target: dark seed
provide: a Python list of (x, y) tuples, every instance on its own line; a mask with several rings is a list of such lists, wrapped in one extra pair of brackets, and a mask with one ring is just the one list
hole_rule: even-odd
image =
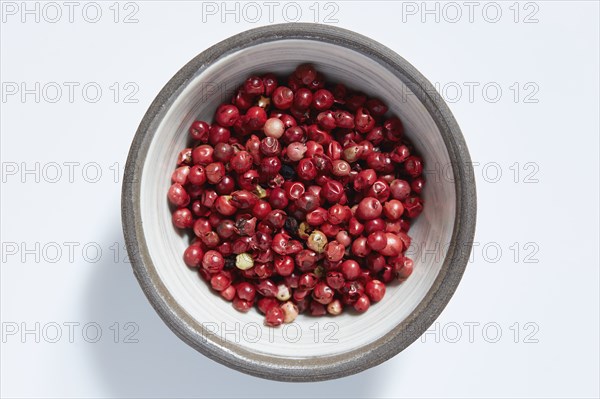
[(235, 267), (236, 259), (236, 255), (233, 255), (226, 258), (225, 257), (225, 262), (224, 269), (234, 269)]
[(296, 219), (292, 217), (287, 217), (286, 222), (285, 220), (284, 228), (288, 234), (294, 238), (299, 238), (298, 235), (298, 227), (299, 225)]
[(296, 173), (293, 167), (289, 165), (283, 164), (279, 172), (286, 180), (291, 180), (295, 178), (296, 174)]

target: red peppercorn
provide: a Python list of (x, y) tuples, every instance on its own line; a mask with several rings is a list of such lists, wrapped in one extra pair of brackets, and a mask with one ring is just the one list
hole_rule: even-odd
[(277, 187), (271, 190), (269, 197), (269, 202), (273, 209), (285, 209), (287, 206), (289, 201), (285, 191), (281, 188)]
[(218, 143), (226, 143), (230, 139), (231, 135), (230, 130), (226, 127), (216, 124), (212, 124), (209, 131), (208, 141), (210, 145), (214, 146)]
[(300, 64), (296, 69), (293, 76), (298, 79), (301, 84), (308, 85), (312, 83), (317, 77), (317, 73), (313, 65), (309, 64)]
[(256, 290), (253, 285), (247, 282), (241, 282), (236, 286), (236, 290), (237, 296), (241, 299), (251, 302), (254, 300), (256, 294)]
[(224, 195), (218, 197), (214, 205), (216, 210), (222, 215), (226, 216), (230, 216), (234, 214), (237, 210), (237, 209), (231, 200), (231, 196)]
[[(337, 127), (335, 116), (333, 111), (328, 110), (322, 112), (317, 115), (316, 120), (318, 126), (327, 131), (330, 131)], [(312, 99), (314, 103), (316, 97)]]
[(360, 274), (361, 269), (359, 263), (353, 260), (345, 260), (341, 265), (340, 269), (344, 279), (351, 281), (357, 279)]
[(327, 219), (331, 224), (338, 225), (342, 223), (346, 222), (350, 219), (352, 215), (349, 207), (344, 205), (334, 204), (329, 209), (327, 213)]
[(265, 297), (274, 298), (276, 295), (278, 291), (277, 285), (267, 278), (266, 278), (257, 282), (255, 287), (257, 292), (261, 295)]
[(234, 234), (235, 236), (235, 223), (228, 219), (224, 219), (226, 220), (221, 221), (219, 225), (216, 228), (216, 232), (221, 238), (226, 239), (231, 238)]
[(235, 188), (235, 180), (230, 176), (226, 175), (222, 178), (220, 182), (216, 184), (215, 188), (217, 193), (221, 195), (227, 195), (232, 193)]
[(339, 233), (340, 229), (339, 225), (334, 225), (328, 222), (326, 222), (319, 226), (320, 231), (322, 232), (330, 239), (334, 238)]
[(207, 122), (201, 121), (194, 121), (191, 126), (189, 130), (190, 137), (194, 140), (197, 140), (206, 143), (208, 140), (208, 135), (210, 126)]
[(357, 312), (362, 313), (366, 312), (369, 309), (370, 305), (370, 301), (368, 296), (364, 294), (359, 296), (359, 297), (354, 304), (354, 308)]
[(387, 237), (385, 232), (381, 231), (377, 231), (372, 233), (367, 237), (367, 244), (372, 250), (376, 251), (380, 251), (384, 249), (386, 247), (387, 243)]
[(285, 194), (289, 199), (294, 201), (296, 200), (305, 193), (305, 185), (299, 182), (286, 181), (283, 186), (284, 191), (285, 189)]
[(170, 188), (168, 192), (168, 200), (174, 205), (180, 207), (187, 206), (190, 201), (190, 197), (181, 184), (175, 182)]
[(383, 212), (386, 217), (391, 220), (395, 220), (399, 219), (402, 215), (404, 211), (404, 207), (401, 201), (396, 199), (392, 199), (384, 204), (383, 208)]
[(192, 149), (190, 148), (186, 148), (179, 153), (177, 159), (177, 166), (188, 165), (192, 164)]
[(260, 220), (264, 219), (271, 211), (272, 209), (270, 204), (266, 201), (262, 200), (258, 200), (252, 209), (252, 214), (254, 215)]
[(281, 210), (273, 210), (266, 216), (265, 221), (266, 222), (271, 226), (276, 229), (280, 229), (284, 226), (285, 222), (287, 216), (285, 212)]
[(253, 304), (252, 302), (241, 299), (236, 296), (233, 300), (233, 307), (237, 310), (241, 312), (247, 312), (251, 309)]
[(202, 267), (207, 271), (212, 274), (220, 272), (223, 268), (225, 264), (224, 258), (220, 253), (214, 250), (209, 250), (204, 254), (202, 262)]
[(386, 290), (385, 284), (378, 280), (371, 280), (366, 284), (365, 288), (365, 292), (369, 298), (371, 302), (376, 302), (380, 301), (384, 297)]
[(375, 198), (371, 197), (367, 197), (360, 202), (356, 211), (356, 215), (359, 219), (364, 220), (369, 220), (377, 218), (380, 216), (383, 210), (381, 203)]
[(190, 172), (190, 167), (186, 165), (177, 168), (172, 174), (171, 179), (173, 183), (178, 183), (183, 186), (187, 183), (189, 174)]
[(369, 111), (372, 115), (380, 117), (384, 115), (388, 110), (388, 108), (385, 103), (384, 104), (381, 100), (374, 98), (373, 98), (366, 101), (365, 105)]
[(207, 179), (206, 176), (205, 167), (201, 165), (193, 165), (189, 170), (189, 174), (187, 177), (191, 184), (197, 185), (198, 186), (203, 186)]
[(397, 268), (397, 275), (399, 280), (403, 281), (411, 275), (413, 271), (414, 267), (414, 263), (411, 259), (407, 258), (404, 258), (403, 262), (401, 267)]
[(396, 179), (391, 182), (390, 184), (391, 196), (395, 199), (402, 201), (406, 199), (411, 192), (411, 188), (408, 182), (404, 180)]
[(228, 104), (224, 104), (219, 106), (216, 112), (215, 117), (216, 122), (220, 125), (224, 127), (230, 127), (234, 125), (240, 115), (238, 108), (236, 106)]
[(300, 271), (305, 272), (311, 271), (315, 269), (317, 260), (317, 255), (314, 251), (307, 249), (303, 249), (295, 255), (295, 259), (296, 265)]
[(177, 209), (172, 215), (172, 221), (175, 227), (183, 229), (186, 228), (191, 227), (193, 223), (193, 219), (192, 212), (187, 208), (182, 207)]
[(366, 95), (365, 95), (361, 93), (352, 93), (346, 98), (346, 102), (345, 104), (348, 109), (352, 111), (356, 111), (356, 110), (364, 105), (367, 99)]
[(212, 184), (217, 184), (222, 180), (225, 175), (225, 167), (223, 163), (219, 162), (214, 162), (207, 165), (205, 171), (208, 182)]
[(369, 235), (374, 232), (379, 231), (384, 231), (386, 228), (386, 222), (381, 218), (377, 218), (365, 222), (364, 227), (364, 231), (366, 235)]
[(304, 88), (300, 88), (295, 92), (294, 96), (293, 107), (299, 110), (303, 110), (308, 108), (311, 104), (313, 99), (313, 93), (308, 89)]
[(262, 159), (260, 167), (261, 167), (261, 172), (266, 176), (273, 176), (279, 173), (281, 169), (282, 165), (281, 160), (277, 157), (267, 157)]
[(319, 197), (325, 202), (334, 203), (332, 204), (337, 204), (341, 203), (342, 198), (344, 194), (344, 187), (339, 181), (328, 179), (323, 185), (323, 186), (319, 193)]
[(234, 147), (227, 143), (217, 143), (214, 148), (213, 156), (216, 161), (224, 162), (228, 162), (234, 154)]
[(300, 160), (296, 169), (297, 174), (300, 179), (305, 180), (311, 180), (315, 178), (317, 174), (317, 170), (312, 160), (313, 159), (305, 158)]
[(367, 238), (361, 236), (361, 237), (356, 238), (353, 242), (351, 248), (352, 253), (356, 256), (359, 257), (366, 257), (371, 251), (370, 247), (367, 244)]
[(357, 131), (364, 134), (372, 130), (375, 124), (375, 121), (368, 110), (360, 106), (356, 111), (354, 124)]
[(295, 204), (298, 208), (307, 213), (314, 210), (319, 207), (320, 203), (318, 196), (310, 192), (306, 192), (300, 196), (295, 202)]
[(210, 282), (213, 289), (217, 291), (223, 291), (231, 285), (232, 279), (231, 273), (227, 271), (223, 271), (216, 274), (212, 275)]
[[(287, 129), (286, 129), (283, 135), (283, 140), (290, 145), (287, 150), (287, 155), (291, 161), (297, 161), (301, 159), (306, 151), (306, 145), (299, 143), (305, 138), (305, 132), (303, 128), (299, 126), (293, 126)], [(293, 143), (297, 144), (292, 146)]]
[(323, 316), (327, 314), (326, 308), (325, 305), (315, 301), (311, 301), (313, 302), (310, 302), (310, 314), (313, 316)]
[(270, 73), (266, 73), (262, 78), (263, 83), (264, 87), (264, 94), (267, 96), (271, 96), (278, 85), (277, 77), (274, 74)]
[(423, 170), (422, 162), (420, 158), (415, 156), (411, 156), (406, 159), (406, 160), (404, 164), (406, 172), (411, 176), (413, 177), (417, 177), (421, 175)]
[(238, 176), (238, 185), (244, 190), (252, 191), (256, 189), (259, 177), (260, 176), (257, 170), (252, 169)]
[(379, 152), (373, 152), (367, 156), (366, 160), (368, 167), (373, 169), (377, 172), (382, 173), (390, 173), (394, 171), (394, 165), (389, 155), (385, 153)]
[(306, 216), (306, 221), (309, 225), (314, 226), (319, 226), (325, 222), (328, 218), (328, 212), (324, 208), (318, 207), (312, 211), (308, 212)]
[(276, 257), (274, 263), (275, 271), (281, 276), (289, 276), (293, 273), (295, 265), (294, 259), (290, 256), (285, 255)]
[(191, 153), (191, 157), (194, 164), (206, 165), (214, 161), (213, 155), (214, 151), (213, 147), (207, 144), (203, 144), (195, 148)]
[(195, 222), (193, 226), (193, 229), (196, 236), (199, 237), (211, 231), (212, 231), (212, 227), (209, 222), (208, 219), (202, 218), (198, 218)]
[(384, 122), (383, 126), (386, 134), (386, 138), (391, 141), (398, 141), (402, 138), (404, 131), (403, 125), (401, 121), (396, 117), (392, 117)]
[(285, 315), (283, 310), (279, 307), (275, 306), (268, 309), (265, 316), (265, 324), (272, 327), (278, 326), (282, 324), (283, 324), (284, 319)]
[(262, 128), (265, 124), (267, 120), (267, 116), (265, 111), (262, 107), (256, 106), (252, 106), (254, 107), (249, 108), (243, 118), (244, 124), (253, 130), (257, 130)]
[(387, 256), (397, 256), (401, 254), (403, 249), (403, 245), (402, 242), (397, 234), (386, 232), (385, 234), (387, 238), (387, 242), (385, 248), (379, 251), (382, 255)]
[(366, 169), (359, 172), (353, 182), (354, 189), (357, 191), (361, 191), (370, 188), (375, 182), (377, 178), (377, 175), (374, 169)]
[(345, 252), (345, 246), (335, 240), (328, 243), (325, 247), (324, 253), (326, 258), (329, 262), (337, 262), (342, 260)]
[(276, 108), (284, 110), (289, 109), (292, 105), (294, 99), (294, 95), (293, 91), (289, 88), (284, 86), (279, 86), (274, 90), (272, 98), (273, 104)]
[(260, 95), (264, 94), (265, 87), (263, 81), (260, 77), (254, 76), (250, 76), (244, 83), (243, 87), (245, 92), (251, 95)]
[(356, 218), (352, 217), (349, 222), (348, 225), (348, 230), (349, 234), (353, 236), (357, 236), (361, 234), (364, 230), (364, 225), (359, 222)]
[(377, 179), (366, 192), (365, 195), (369, 197), (373, 197), (382, 202), (387, 201), (391, 194), (390, 188), (388, 184), (382, 179)]
[(196, 244), (192, 244), (185, 250), (183, 258), (186, 265), (190, 267), (199, 267), (202, 263), (204, 252), (200, 246)]
[(201, 241), (205, 246), (207, 248), (213, 249), (217, 247), (220, 243), (220, 239), (217, 233), (213, 231), (204, 234), (199, 237)]
[(400, 146), (395, 147), (393, 151), (390, 153), (390, 157), (393, 162), (398, 163), (402, 163), (410, 156), (410, 152), (408, 148), (404, 145), (400, 145)]
[(354, 117), (350, 112), (341, 110), (339, 110), (334, 112), (334, 116), (336, 123), (336, 127), (344, 129), (353, 129), (355, 126)]
[(404, 202), (405, 213), (411, 218), (415, 218), (422, 212), (423, 208), (422, 201), (419, 197), (414, 196), (410, 196), (412, 197), (407, 198)]
[(326, 275), (326, 279), (327, 283), (332, 289), (337, 290), (341, 289), (344, 286), (345, 282), (344, 276), (342, 272), (336, 271), (329, 271)]
[(334, 294), (333, 289), (323, 282), (318, 282), (315, 286), (312, 292), (312, 298), (316, 301), (324, 305), (328, 304), (333, 300)]
[(376, 126), (372, 129), (366, 134), (365, 139), (372, 143), (375, 147), (376, 146), (382, 143), (384, 139), (384, 131), (382, 127)]
[(221, 294), (221, 295), (225, 300), (232, 301), (235, 297), (235, 295), (236, 291), (234, 286), (231, 285), (219, 293)]
[(364, 289), (361, 284), (357, 281), (347, 281), (344, 285), (340, 291), (342, 295), (342, 302), (345, 304), (354, 304), (363, 293)]
[[(248, 94), (242, 89), (237, 91), (235, 96), (232, 100), (232, 103), (237, 106), (240, 110), (244, 111), (251, 107), (253, 103), (253, 96)], [(239, 118), (238, 120), (238, 124), (240, 122)]]
[(320, 89), (315, 92), (313, 96), (312, 103), (313, 108), (319, 111), (327, 110), (333, 106), (334, 101), (334, 97), (332, 93), (328, 90), (324, 89)]
[(278, 307), (280, 303), (276, 298), (272, 297), (266, 297), (259, 299), (257, 302), (257, 306), (261, 313), (266, 314), (268, 310), (274, 307)]
[(386, 265), (380, 274), (380, 280), (384, 283), (389, 283), (393, 281), (396, 277), (396, 274), (392, 266), (388, 265)]
[(317, 283), (318, 282), (318, 278), (315, 274), (311, 272), (306, 272), (308, 273), (304, 273), (299, 277), (298, 282), (298, 287), (300, 290), (309, 291), (313, 289)]
[(257, 218), (250, 215), (244, 215), (238, 215), (236, 219), (235, 226), (235, 231), (237, 235), (244, 236), (253, 236), (256, 231)]
[(253, 208), (257, 204), (259, 200), (257, 196), (253, 193), (249, 191), (245, 190), (239, 190), (231, 193), (231, 202), (236, 208), (241, 209), (246, 209)]
[(345, 247), (347, 247), (351, 245), (352, 240), (349, 235), (348, 232), (344, 231), (341, 231), (337, 233), (336, 237), (336, 241), (337, 241)]
[(416, 177), (411, 183), (411, 187), (413, 192), (414, 192), (417, 194), (421, 194), (424, 187), (424, 179), (421, 177)]
[(384, 269), (386, 265), (386, 258), (382, 255), (375, 252), (373, 252), (367, 256), (366, 261), (367, 268), (370, 272), (375, 273), (377, 273)]

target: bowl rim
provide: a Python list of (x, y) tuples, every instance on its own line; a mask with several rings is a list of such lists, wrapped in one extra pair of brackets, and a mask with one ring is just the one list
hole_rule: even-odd
[[(193, 58), (174, 75), (158, 94), (143, 117), (132, 142), (125, 167), (122, 189), (122, 222), (125, 241), (134, 274), (149, 301), (163, 320), (175, 334), (192, 347), (213, 360), (244, 373), (268, 379), (283, 381), (308, 382), (339, 378), (360, 372), (384, 362), (399, 353), (422, 335), (439, 316), (456, 290), (467, 265), (475, 231), (476, 219), (476, 192), (474, 174), (469, 153), (461, 131), (449, 108), (430, 82), (414, 67), (391, 49), (369, 38), (355, 32), (334, 26), (309, 23), (287, 23), (259, 27), (236, 34), (214, 45)], [(382, 65), (412, 89), (415, 95), (427, 110), (438, 127), (447, 149), (453, 170), (456, 195), (456, 215), (450, 244), (439, 274), (425, 296), (409, 316), (385, 335), (365, 346), (342, 354), (308, 359), (300, 361), (255, 353), (209, 334), (174, 300), (159, 277), (148, 252), (141, 221), (140, 198), (142, 172), (149, 146), (160, 122), (180, 91), (197, 74), (222, 57), (251, 46), (274, 41), (296, 39), (325, 42), (354, 50), (371, 58)]]

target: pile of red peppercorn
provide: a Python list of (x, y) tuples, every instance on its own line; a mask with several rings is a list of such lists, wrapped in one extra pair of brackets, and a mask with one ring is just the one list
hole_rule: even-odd
[(363, 312), (385, 295), (386, 284), (395, 280), (404, 281), (413, 271), (413, 261), (403, 255), (411, 242), (407, 233), (411, 223), (422, 211), (423, 167), (421, 158), (413, 153), (412, 144), (404, 137), (401, 119), (386, 115), (388, 108), (382, 101), (351, 91), (341, 84), (329, 86), (311, 64), (299, 65), (283, 87), (274, 74), (248, 77), (231, 102), (218, 107), (212, 124), (196, 120), (189, 130), (193, 145), (180, 152), (167, 197), (174, 207), (173, 222), (176, 227), (193, 231), (194, 239), (182, 257), (189, 267), (196, 268), (204, 279), (239, 311), (246, 312), (255, 304), (266, 317), (266, 325), (274, 326), (293, 321), (299, 313), (306, 312), (314, 316), (341, 314), (345, 306)]

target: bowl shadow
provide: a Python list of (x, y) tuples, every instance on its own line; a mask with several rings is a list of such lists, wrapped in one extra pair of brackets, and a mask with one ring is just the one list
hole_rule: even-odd
[[(228, 368), (207, 358), (180, 340), (163, 322), (147, 300), (133, 274), (130, 264), (114, 258), (111, 254), (93, 268), (84, 299), (85, 318), (98, 321), (104, 326), (112, 326), (118, 321), (117, 335), (114, 328), (108, 331), (110, 338), (89, 346), (91, 367), (102, 381), (104, 394), (111, 397), (279, 397), (285, 392), (285, 397), (373, 397), (381, 378), (380, 366), (355, 375), (335, 380), (311, 383), (295, 383), (291, 391), (288, 383), (260, 379)], [(124, 240), (119, 221), (114, 221), (109, 238), (109, 243), (116, 243), (124, 250)]]

